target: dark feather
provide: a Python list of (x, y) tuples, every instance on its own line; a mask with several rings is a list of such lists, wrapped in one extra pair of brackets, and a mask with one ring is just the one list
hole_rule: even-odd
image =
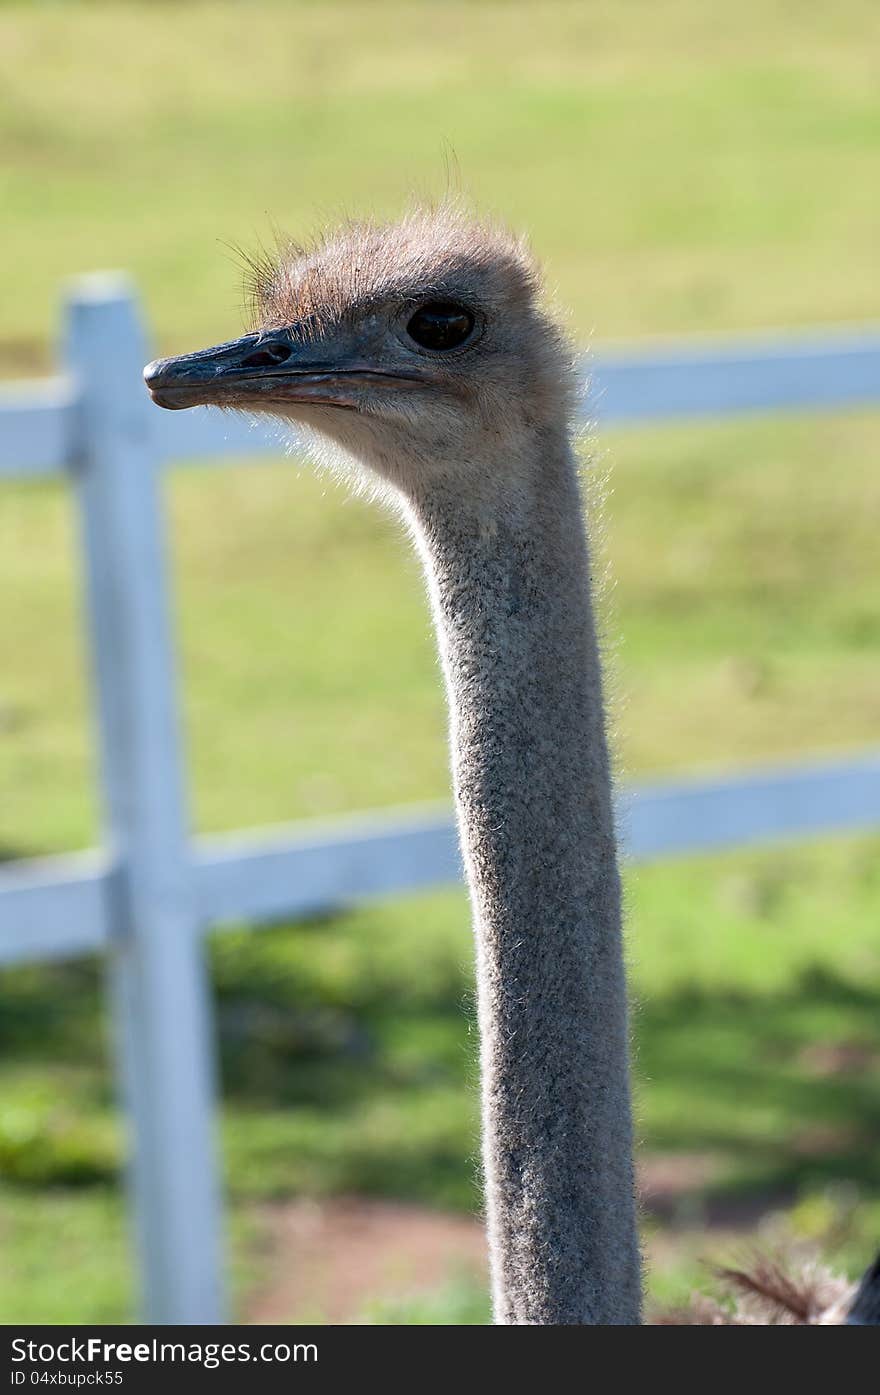
[(880, 1254), (871, 1266), (866, 1272), (861, 1281), (846, 1318), (846, 1323), (854, 1325), (880, 1325)]

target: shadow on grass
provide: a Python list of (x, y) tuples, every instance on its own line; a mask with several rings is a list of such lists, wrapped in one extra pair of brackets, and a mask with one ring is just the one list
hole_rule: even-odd
[(716, 1201), (719, 1214), (753, 1191), (781, 1201), (809, 1189), (846, 1180), (872, 1192), (880, 1191), (880, 1157), (875, 1146), (880, 1126), (880, 1044), (877, 1033), (878, 993), (818, 968), (804, 973), (785, 991), (769, 995), (688, 989), (645, 1005), (637, 1016), (639, 1094), (643, 1102), (648, 1151), (702, 1153), (718, 1158), (721, 1183), (706, 1188), (706, 1202)]
[[(344, 1190), (389, 1195), (469, 1208), (476, 1203), (476, 1045), (467, 968), (456, 945), (377, 957), (364, 937), (301, 927), (215, 938), (212, 955), (224, 1092), (228, 1172), (232, 1188), (244, 1197)], [(880, 1082), (876, 995), (869, 987), (815, 968), (775, 994), (689, 987), (644, 1002), (635, 1014), (637, 1095), (643, 1156), (708, 1155), (714, 1160), (710, 1179), (682, 1186), (719, 1211), (748, 1205), (750, 1195), (784, 1200), (816, 1186), (846, 1181), (869, 1193), (880, 1191)], [(9, 970), (0, 975), (0, 1178), (39, 1187), (70, 1182), (72, 1169), (82, 1182), (105, 1180), (112, 1167), (105, 1128), (114, 1092), (106, 1043), (101, 965), (87, 962)]]

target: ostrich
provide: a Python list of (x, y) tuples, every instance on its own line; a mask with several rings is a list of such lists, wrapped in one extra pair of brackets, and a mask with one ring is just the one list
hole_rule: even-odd
[(287, 247), (252, 267), (256, 331), (217, 347), (153, 362), (143, 372), (154, 402), (170, 410), (206, 404), (272, 415), (306, 435), (319, 456), (381, 493), (405, 521), (422, 559), (448, 695), (452, 770), (461, 843), (473, 911), (480, 1038), (484, 1181), (495, 1322), (507, 1324), (638, 1324), (642, 1290), (633, 1173), (626, 992), (622, 952), (620, 895), (600, 660), (591, 597), (590, 563), (571, 436), (576, 386), (570, 347), (541, 305), (537, 271), (521, 240), (447, 208), (413, 212), (395, 225), (349, 224), (309, 248)]

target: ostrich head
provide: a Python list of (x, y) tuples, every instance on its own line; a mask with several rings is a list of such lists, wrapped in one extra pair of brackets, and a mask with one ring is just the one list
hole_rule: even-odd
[(255, 263), (251, 291), (255, 329), (234, 342), (149, 364), (143, 376), (156, 404), (173, 409), (205, 404), (273, 415), (330, 442), (406, 494), (418, 493), (420, 485), (443, 478), (481, 493), (492, 489), (492, 478), (477, 478), (467, 462), (497, 463), (510, 486), (542, 437), (566, 428), (573, 396), (570, 350), (540, 306), (537, 273), (523, 245), (506, 233), (445, 209), (414, 213), (394, 225), (350, 224), (309, 248), (285, 247), (276, 257)]

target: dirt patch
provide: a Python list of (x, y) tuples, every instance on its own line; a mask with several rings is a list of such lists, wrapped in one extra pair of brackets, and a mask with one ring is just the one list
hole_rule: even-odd
[(706, 1153), (682, 1153), (654, 1154), (640, 1161), (638, 1172), (638, 1187), (640, 1206), (644, 1216), (662, 1224), (670, 1238), (691, 1231), (748, 1234), (767, 1216), (791, 1206), (797, 1198), (792, 1190), (745, 1192), (724, 1190), (726, 1164), (723, 1157)]
[[(481, 1219), (400, 1202), (354, 1197), (320, 1200), (298, 1199), (264, 1206), (260, 1213), (266, 1280), (247, 1303), (246, 1320), (257, 1323), (323, 1322), (348, 1323), (359, 1321), (369, 1304), (433, 1291), (455, 1277), (466, 1275), (483, 1284), (487, 1277), (484, 1228)], [(733, 1200), (701, 1199), (700, 1193), (717, 1182), (722, 1161), (706, 1153), (659, 1154), (645, 1160), (640, 1170), (640, 1195), (644, 1212), (665, 1224), (648, 1242), (648, 1263), (665, 1268), (676, 1256), (693, 1251), (710, 1260), (727, 1254), (737, 1237), (751, 1232), (780, 1199), (766, 1196), (741, 1197)]]
[(671, 1215), (681, 1204), (708, 1187), (716, 1181), (721, 1170), (721, 1160), (710, 1154), (689, 1152), (682, 1153), (656, 1154), (641, 1161), (638, 1168), (638, 1189), (640, 1202), (644, 1210), (658, 1216)]
[(830, 1158), (855, 1152), (859, 1143), (859, 1135), (858, 1130), (844, 1126), (819, 1124), (801, 1130), (792, 1140), (792, 1150), (797, 1157), (815, 1159)]
[(809, 1073), (818, 1078), (830, 1078), (864, 1074), (877, 1068), (878, 1056), (876, 1048), (861, 1041), (817, 1042), (803, 1048), (798, 1056), (798, 1063)]
[(269, 1282), (249, 1301), (247, 1317), (250, 1322), (277, 1323), (315, 1319), (336, 1323), (355, 1322), (368, 1302), (436, 1289), (455, 1274), (467, 1273), (482, 1281), (486, 1274), (484, 1230), (480, 1220), (403, 1203), (359, 1198), (336, 1198), (325, 1201), (296, 1200), (265, 1208), (263, 1216), (269, 1238)]

